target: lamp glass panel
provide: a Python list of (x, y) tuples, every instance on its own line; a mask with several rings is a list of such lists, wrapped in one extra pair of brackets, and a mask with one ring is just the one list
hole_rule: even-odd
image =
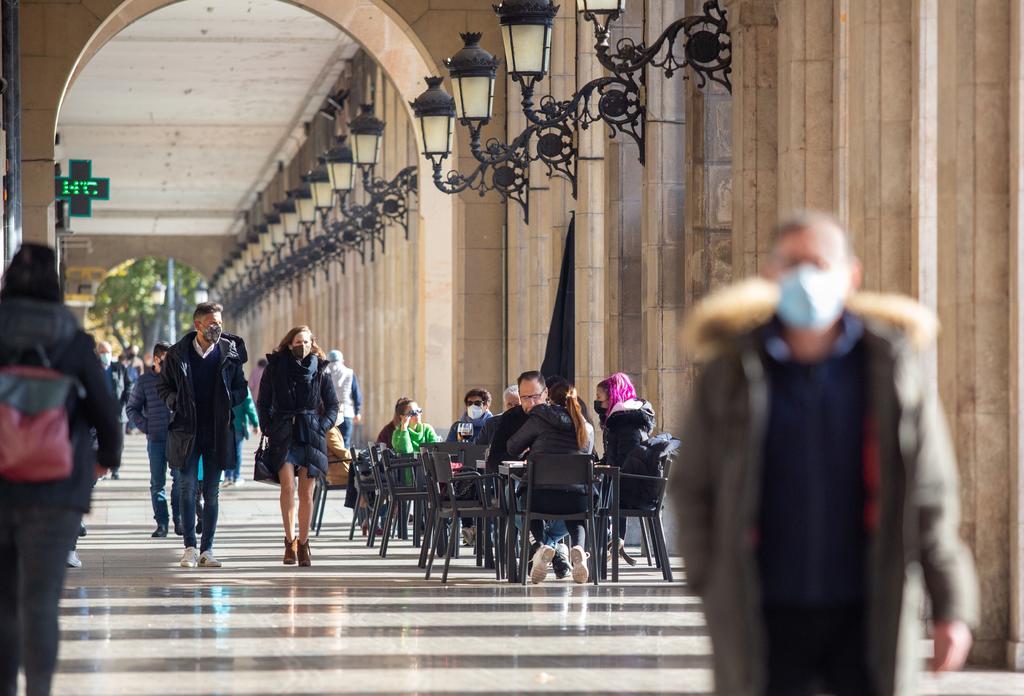
[(249, 264), (255, 264), (259, 260), (260, 256), (260, 243), (257, 241), (250, 241), (247, 246), (247, 251), (249, 255)]
[(546, 74), (549, 66), (551, 33), (550, 28), (543, 24), (524, 24), (520, 25), (502, 25), (502, 34), (505, 50), (507, 64), (511, 73), (527, 73)]
[(379, 148), (381, 136), (374, 134), (355, 134), (351, 136), (352, 143), (353, 159), (355, 164), (364, 165), (377, 165), (379, 156)]
[(587, 11), (595, 13), (611, 13), (617, 11), (621, 13), (625, 11), (625, 0), (577, 0), (578, 11), (583, 12)]
[(265, 253), (269, 253), (273, 248), (273, 241), (270, 232), (260, 233), (259, 240), (261, 252)]
[(421, 117), (421, 127), (424, 143), (424, 152), (425, 156), (437, 155), (443, 158), (449, 156), (451, 149), (451, 141), (453, 130), (454, 118), (446, 115), (428, 116)]
[(197, 304), (205, 303), (209, 298), (209, 294), (207, 289), (202, 285), (201, 285), (196, 288), (194, 295), (194, 299)]
[(296, 202), (298, 209), (299, 218), (302, 223), (311, 223), (315, 222), (316, 214), (316, 205), (313, 197), (307, 198), (298, 198)]
[(150, 294), (150, 299), (153, 305), (164, 305), (166, 298), (166, 290), (162, 286), (153, 288)]
[(452, 83), (457, 114), (460, 119), (482, 120), (491, 118), (493, 107), (493, 93), (495, 80), (490, 76), (485, 75), (481, 76), (465, 76), (453, 79)]
[(284, 244), (285, 240), (283, 223), (279, 222), (269, 224), (270, 235), (273, 246), (280, 246)]
[(333, 208), (333, 187), (331, 181), (314, 181), (311, 186), (316, 208)]
[(339, 191), (348, 191), (354, 189), (355, 175), (355, 165), (351, 162), (332, 162), (328, 164), (328, 172), (332, 189)]
[(281, 214), (284, 225), (284, 231), (286, 235), (293, 236), (297, 235), (299, 231), (299, 216), (297, 211), (293, 212), (287, 211)]

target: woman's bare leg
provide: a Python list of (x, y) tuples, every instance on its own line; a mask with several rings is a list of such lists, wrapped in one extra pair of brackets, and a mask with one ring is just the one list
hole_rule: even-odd
[(308, 470), (304, 468), (300, 468), (299, 481), (299, 504), (298, 508), (299, 522), (299, 541), (301, 545), (307, 541), (311, 524), (313, 498), (316, 479), (308, 475)]
[(294, 539), (295, 515), (295, 472), (294, 467), (291, 463), (285, 462), (279, 472), (280, 488), (280, 506), (285, 534), (285, 538), (290, 541)]

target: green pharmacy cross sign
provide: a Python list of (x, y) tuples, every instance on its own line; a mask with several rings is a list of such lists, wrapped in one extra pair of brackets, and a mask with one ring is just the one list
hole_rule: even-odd
[(92, 217), (92, 200), (109, 200), (109, 178), (92, 178), (92, 164), (90, 160), (69, 160), (69, 177), (55, 177), (55, 198), (69, 201), (68, 212), (70, 216), (79, 217)]

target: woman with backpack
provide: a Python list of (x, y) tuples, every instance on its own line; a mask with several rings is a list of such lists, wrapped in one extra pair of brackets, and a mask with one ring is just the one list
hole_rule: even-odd
[[(278, 476), (281, 488), (280, 503), (285, 534), (283, 564), (288, 565), (311, 566), (311, 555), (308, 538), (312, 517), (312, 508), (315, 480), (326, 476), (328, 466), (327, 431), (334, 426), (339, 407), (337, 395), (327, 371), (328, 364), (309, 327), (299, 325), (288, 332), (273, 353), (267, 355), (268, 364), (261, 378), (257, 408), (261, 430), (269, 439), (265, 454), (265, 465)], [(298, 514), (299, 536), (295, 538), (295, 480), (298, 476), (299, 496)]]
[[(0, 379), (9, 386), (0, 421), (5, 440), (0, 450), (0, 559), (0, 673), (0, 694), (16, 694), (19, 669), (24, 669), (27, 696), (44, 696), (50, 693), (59, 643), (58, 604), (63, 588), (68, 557), (79, 532), (82, 515), (89, 511), (93, 483), (120, 462), (123, 433), (121, 407), (112, 394), (96, 353), (93, 339), (81, 329), (75, 316), (64, 306), (54, 250), (40, 245), (24, 244), (11, 261), (0, 290)], [(18, 396), (33, 392), (37, 397), (40, 386), (51, 396), (48, 410), (38, 411), (39, 404), (20, 403)], [(24, 429), (11, 414), (29, 416), (20, 422), (39, 425), (45, 418), (51, 439), (40, 439)], [(90, 428), (95, 430), (97, 447), (94, 451)]]
[[(611, 466), (622, 467), (631, 451), (649, 438), (656, 422), (655, 413), (650, 403), (638, 398), (634, 386), (626, 373), (618, 372), (597, 384), (594, 408), (599, 417), (603, 432), (604, 456), (602, 463)], [(619, 555), (631, 565), (635, 565), (637, 561), (626, 553), (624, 539), (616, 540)], [(619, 518), (619, 533), (625, 535), (626, 518)], [(621, 505), (641, 504), (646, 501), (626, 500), (624, 496)]]

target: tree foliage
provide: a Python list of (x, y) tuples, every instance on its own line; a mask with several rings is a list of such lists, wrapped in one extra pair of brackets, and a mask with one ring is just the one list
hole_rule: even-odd
[(168, 305), (173, 299), (167, 292), (164, 304), (154, 305), (152, 294), (158, 280), (166, 288), (168, 284), (167, 259), (147, 257), (126, 263), (116, 268), (102, 281), (97, 290), (94, 305), (88, 310), (89, 318), (119, 343), (122, 351), (130, 345), (141, 346), (148, 352), (156, 340), (175, 340), (191, 327), (191, 313), (195, 291), (202, 277), (193, 269), (182, 263), (175, 263), (175, 290), (174, 305), (177, 309), (176, 336), (167, 336)]

